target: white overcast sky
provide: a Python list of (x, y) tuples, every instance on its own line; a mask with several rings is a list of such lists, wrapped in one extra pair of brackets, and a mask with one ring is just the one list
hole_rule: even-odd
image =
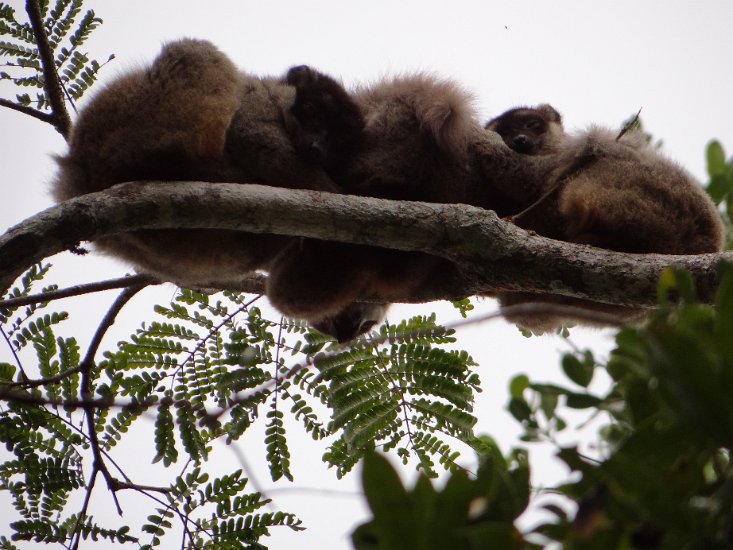
[[(86, 1), (106, 22), (86, 45), (91, 55), (102, 62), (110, 52), (117, 56), (102, 72), (100, 81), (108, 81), (128, 68), (148, 62), (158, 53), (161, 43), (185, 36), (211, 39), (243, 69), (258, 74), (280, 74), (291, 66), (305, 63), (342, 78), (346, 84), (371, 82), (386, 75), (425, 69), (455, 79), (475, 94), (479, 111), (485, 120), (519, 104), (552, 103), (563, 115), (568, 130), (594, 123), (615, 126), (641, 108), (645, 128), (664, 141), (664, 151), (705, 181), (704, 148), (709, 139), (718, 138), (730, 153), (733, 149), (733, 4), (730, 0), (686, 1), (542, 1), (506, 2), (455, 0), (449, 2), (372, 0), (368, 2), (327, 0), (293, 1)], [(301, 516), (310, 530), (299, 534), (277, 529), (267, 543), (275, 550), (299, 548), (349, 549), (348, 535), (354, 524), (367, 518), (359, 498), (309, 490), (358, 491), (357, 472), (338, 482), (319, 460), (323, 449), (305, 437), (291, 447), (296, 483), (273, 486), (265, 472), (260, 434), (245, 438), (240, 446), (259, 483), (280, 506)], [(478, 396), (479, 430), (497, 437), (505, 451), (517, 443), (518, 428), (505, 411), (508, 379), (521, 370), (539, 380), (559, 380), (558, 357), (569, 345), (554, 337), (524, 339), (513, 326), (493, 321), (460, 330), (459, 342), (479, 363), (485, 391)], [(0, 230), (6, 228), (52, 204), (48, 190), (55, 168), (51, 155), (64, 153), (64, 142), (51, 127), (17, 113), (0, 109), (0, 172), (4, 191), (0, 206)], [(59, 267), (54, 280), (64, 285), (122, 275), (127, 267), (112, 261), (63, 255), (54, 260)], [(105, 343), (109, 347), (134, 329), (153, 303), (173, 296), (173, 287), (146, 291), (124, 313)], [(114, 292), (62, 303), (77, 315), (77, 333), (88, 339)], [(138, 449), (117, 448), (114, 455), (137, 476), (136, 481), (155, 483), (156, 470), (148, 465), (155, 451), (147, 438)], [(546, 450), (537, 450), (534, 477), (537, 484), (556, 480), (565, 473)], [(579, 347), (592, 347), (602, 358), (612, 345), (608, 332), (575, 330), (572, 340)], [(134, 524), (152, 510), (149, 503), (121, 494), (126, 520)], [(437, 308), (443, 323), (458, 317), (449, 305), (395, 308), (390, 320)], [(112, 502), (99, 482), (94, 502), (95, 516), (112, 518)], [(223, 468), (237, 467), (238, 459), (229, 449), (216, 449)], [(11, 513), (8, 496), (0, 493), (0, 519)], [(0, 83), (0, 97), (12, 98), (11, 87)], [(480, 311), (493, 311), (496, 305), (488, 299), (480, 304)], [(10, 0), (22, 18), (24, 1)], [(87, 543), (83, 548), (108, 548), (104, 543)], [(8, 350), (0, 350), (0, 361), (10, 361)], [(0, 522), (0, 534), (8, 534), (4, 522)], [(472, 454), (464, 452), (468, 465)]]

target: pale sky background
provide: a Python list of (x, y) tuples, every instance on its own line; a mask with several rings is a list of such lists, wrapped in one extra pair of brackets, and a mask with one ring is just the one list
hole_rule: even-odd
[[(293, 1), (86, 1), (106, 22), (85, 46), (101, 62), (112, 52), (118, 57), (100, 73), (104, 83), (133, 66), (149, 62), (158, 52), (162, 42), (186, 36), (211, 39), (245, 71), (263, 75), (283, 73), (290, 66), (305, 63), (342, 78), (346, 84), (371, 82), (385, 75), (421, 70), (456, 79), (476, 95), (478, 110), (485, 120), (519, 104), (550, 103), (562, 113), (568, 130), (594, 123), (615, 126), (641, 108), (645, 128), (664, 141), (664, 151), (705, 182), (704, 147), (711, 138), (718, 138), (730, 153), (733, 148), (733, 30), (733, 4), (730, 0), (688, 1), (549, 1), (501, 2), (461, 0), (348, 2), (331, 0)], [(281, 510), (297, 513), (310, 529), (302, 534), (274, 528), (272, 538), (261, 541), (274, 550), (297, 548), (347, 549), (352, 528), (369, 517), (359, 497), (358, 469), (341, 481), (320, 462), (323, 448), (294, 427), (289, 431), (295, 484), (270, 482), (265, 465), (261, 429), (242, 439), (238, 446), (252, 468), (250, 473)], [(506, 451), (517, 442), (518, 427), (505, 410), (508, 380), (520, 371), (537, 380), (561, 380), (558, 358), (570, 345), (556, 337), (524, 339), (514, 327), (494, 320), (459, 330), (459, 345), (477, 359), (485, 391), (477, 396), (478, 431), (492, 434)], [(0, 162), (4, 194), (0, 206), (0, 231), (53, 204), (47, 191), (56, 167), (50, 155), (64, 153), (64, 142), (50, 126), (7, 109), (0, 109)], [(82, 258), (66, 254), (53, 259), (58, 268), (51, 279), (62, 286), (120, 276), (127, 267), (94, 254)], [(116, 291), (61, 302), (76, 317), (71, 329), (84, 347)], [(149, 465), (155, 449), (144, 430), (151, 424), (143, 420), (138, 447), (118, 446), (113, 453), (139, 483), (155, 483), (160, 470)], [(173, 286), (146, 290), (124, 311), (103, 345), (110, 347), (135, 329), (154, 303), (174, 296)], [(545, 484), (562, 479), (566, 472), (547, 449), (533, 447), (534, 483)], [(610, 331), (573, 330), (572, 342), (579, 347), (590, 347), (603, 359), (612, 345)], [(153, 510), (153, 504), (128, 492), (118, 493), (128, 522), (135, 525)], [(460, 316), (447, 304), (395, 307), (390, 321), (436, 309), (442, 322), (455, 320)], [(92, 510), (103, 525), (115, 526), (113, 503), (99, 479)], [(215, 448), (215, 459), (225, 471), (239, 466), (238, 457), (221, 444)], [(0, 493), (0, 519), (14, 514), (7, 495)], [(497, 309), (493, 301), (484, 300), (475, 315)], [(81, 548), (111, 548), (109, 544), (88, 541)], [(0, 84), (0, 97), (12, 98), (10, 85)], [(23, 19), (24, 1), (9, 1)], [(0, 361), (11, 361), (8, 350), (0, 347)], [(472, 452), (464, 450), (463, 463), (472, 466)], [(570, 429), (564, 442), (574, 442), (576, 434)], [(181, 544), (169, 537), (163, 548)], [(9, 534), (4, 521), (0, 521), (0, 534)], [(405, 468), (404, 477), (412, 480), (414, 472)], [(523, 525), (536, 522), (534, 514)]]

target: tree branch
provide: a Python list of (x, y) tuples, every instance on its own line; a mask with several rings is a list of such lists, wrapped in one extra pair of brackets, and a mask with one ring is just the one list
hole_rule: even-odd
[(40, 111), (31, 107), (17, 104), (5, 99), (0, 98), (0, 106), (8, 108), (30, 116), (47, 123), (54, 125), (55, 121), (53, 114)]
[(37, 44), (44, 75), (44, 91), (51, 106), (53, 115), (51, 123), (64, 138), (68, 138), (71, 127), (71, 120), (65, 105), (63, 87), (56, 68), (53, 49), (50, 44), (44, 27), (40, 5), (38, 0), (27, 0), (26, 9)]
[(77, 285), (64, 289), (48, 291), (37, 294), (8, 299), (6, 300), (0, 300), (0, 309), (10, 309), (32, 304), (49, 302), (55, 300), (73, 296), (114, 289), (128, 287), (141, 284), (152, 285), (162, 283), (157, 279), (147, 275), (133, 275), (97, 282)]
[[(117, 315), (133, 296), (147, 285), (140, 284), (132, 287), (125, 288), (120, 294), (108, 311), (100, 324), (91, 341), (86, 355), (79, 365), (81, 376), (81, 399), (93, 399), (93, 375), (92, 371), (96, 366), (94, 358), (104, 336), (113, 323)], [(116, 494), (115, 485), (117, 481), (110, 473), (105, 463), (96, 428), (96, 418), (94, 411), (86, 410), (86, 417), (88, 433), (91, 449), (94, 457), (92, 479), (87, 489), (87, 496), (77, 522), (77, 527), (84, 517), (94, 483), (96, 473), (101, 473), (105, 479), (108, 487), (112, 492), (112, 496), (119, 516), (123, 513)], [(78, 535), (73, 547), (78, 548), (80, 537)]]
[[(456, 299), (475, 294), (493, 294), (506, 290), (554, 293), (621, 305), (652, 306), (656, 301), (656, 283), (663, 269), (672, 265), (690, 270), (702, 299), (710, 301), (717, 283), (716, 265), (723, 260), (733, 261), (733, 253), (709, 254), (685, 256), (625, 254), (542, 238), (499, 219), (492, 211), (460, 204), (442, 204), (396, 201), (256, 185), (189, 182), (166, 182), (165, 186), (138, 182), (121, 184), (104, 191), (80, 196), (35, 215), (0, 235), (0, 288), (6, 288), (32, 264), (84, 241), (131, 230), (174, 228), (216, 228), (300, 236), (428, 253), (446, 258), (459, 266), (436, 275), (420, 292), (402, 297), (404, 302), (421, 302), (438, 299)], [(216, 281), (200, 281), (200, 287), (217, 287)]]

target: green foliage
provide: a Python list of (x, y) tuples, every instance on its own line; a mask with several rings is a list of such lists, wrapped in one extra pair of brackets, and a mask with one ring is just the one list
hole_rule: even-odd
[[(290, 514), (276, 513), (259, 514), (254, 512), (266, 503), (258, 495), (244, 492), (246, 481), (239, 472), (204, 485), (208, 476), (193, 466), (193, 471), (176, 479), (170, 488), (160, 487), (168, 500), (167, 507), (158, 510), (137, 536), (129, 534), (130, 527), (125, 525), (111, 529), (98, 525), (92, 516), (69, 512), (68, 499), (74, 491), (91, 490), (84, 472), (89, 446), (98, 445), (101, 451), (110, 450), (148, 407), (157, 408), (153, 461), (160, 460), (168, 467), (178, 459), (174, 426), (178, 426), (180, 441), (190, 460), (203, 461), (208, 457), (210, 441), (226, 432), (202, 406), (210, 398), (225, 409), (236, 392), (256, 387), (272, 379), (259, 365), (273, 363), (269, 349), (275, 345), (256, 309), (246, 314), (250, 326), (257, 327), (254, 335), (239, 327), (221, 304), (209, 308), (207, 296), (184, 291), (177, 302), (159, 311), (165, 316), (190, 321), (193, 327), (155, 322), (139, 330), (129, 342), (121, 342), (119, 351), (107, 354), (107, 359), (86, 369), (81, 364), (79, 347), (75, 339), (58, 337), (53, 333), (68, 316), (62, 312), (45, 313), (46, 304), (1, 310), (2, 333), (10, 346), (16, 365), (0, 362), (0, 390), (3, 405), (0, 409), (0, 440), (10, 454), (0, 465), (0, 490), (9, 496), (19, 518), (9, 523), (15, 540), (69, 545), (76, 535), (82, 540), (103, 538), (121, 543), (139, 541), (148, 532), (153, 546), (160, 544), (162, 537), (173, 525), (171, 518), (185, 507), (191, 541), (196, 540), (197, 547), (243, 547), (258, 547), (257, 539), (275, 525), (299, 529), (299, 520)], [(102, 406), (91, 410), (98, 442), (77, 427), (82, 417), (74, 405), (83, 399), (80, 374), (86, 372), (90, 388), (101, 404), (128, 397), (128, 403), (117, 410)], [(7, 297), (27, 296), (48, 272), (49, 265), (35, 266), (8, 292)], [(249, 414), (256, 418), (256, 405), (264, 401), (269, 392), (261, 391), (249, 399), (240, 399), (231, 411), (248, 407)], [(242, 343), (261, 342), (254, 355), (243, 353)], [(25, 349), (33, 354), (35, 361), (19, 362)], [(222, 331), (233, 333), (231, 350)], [(12, 548), (10, 541), (2, 540), (3, 547)], [(248, 372), (232, 373), (232, 366)], [(241, 424), (230, 424), (242, 432)]]
[[(260, 493), (243, 493), (248, 480), (242, 476), (242, 471), (238, 470), (208, 482), (209, 476), (197, 467), (184, 476), (177, 477), (167, 495), (168, 506), (156, 509), (154, 514), (149, 515), (141, 530), (151, 535), (151, 542), (142, 546), (145, 550), (162, 545), (162, 538), (172, 526), (176, 513), (184, 515), (193, 548), (266, 548), (257, 542), (261, 536), (266, 535), (272, 526), (286, 526), (295, 530), (301, 530), (300, 521), (293, 515), (280, 512), (259, 514), (254, 512), (270, 502), (261, 499)], [(197, 513), (212, 507), (214, 512), (196, 519)]]
[(481, 440), (480, 465), (474, 479), (461, 470), (454, 471), (442, 490), (436, 489), (425, 476), (421, 476), (411, 491), (404, 488), (397, 473), (386, 459), (375, 453), (365, 455), (362, 478), (363, 486), (373, 519), (357, 528), (352, 536), (355, 549), (362, 550), (441, 550), (448, 548), (479, 550), (490, 548), (513, 549), (539, 548), (525, 542), (513, 523), (529, 504), (529, 467), (526, 452), (514, 450), (509, 457), (503, 457), (497, 446), (488, 437)]
[[(82, 14), (82, 0), (57, 0), (51, 8), (47, 2), (41, 2), (42, 15), (44, 19), (44, 27), (49, 39), (49, 43), (55, 54), (55, 64), (66, 96), (73, 101), (79, 99), (95, 81), (101, 65), (81, 50), (89, 36), (103, 21), (95, 15), (94, 10), (87, 10)], [(0, 80), (8, 80), (18, 87), (28, 87), (37, 89), (34, 100), (28, 93), (15, 95), (18, 105), (27, 106), (34, 105), (36, 109), (42, 110), (50, 108), (49, 100), (43, 88), (44, 80), (40, 57), (30, 22), (18, 21), (16, 10), (5, 2), (0, 5), (0, 61), (10, 72), (0, 71)]]
[(471, 302), (470, 298), (464, 298), (464, 299), (450, 302), (459, 312), (464, 319), (467, 318), (468, 313), (474, 309), (474, 305)]
[[(557, 456), (576, 474), (574, 480), (556, 489), (577, 502), (579, 507), (574, 519), (559, 505), (546, 507), (556, 518), (538, 527), (535, 532), (570, 549), (579, 548), (730, 548), (733, 544), (733, 480), (729, 457), (733, 440), (733, 325), (733, 267), (725, 266), (714, 306), (697, 303), (687, 274), (669, 270), (660, 281), (661, 306), (646, 326), (621, 329), (606, 369), (611, 377), (610, 387), (602, 394), (554, 385), (533, 384), (523, 375), (513, 380), (511, 411), (525, 428), (525, 440), (552, 440), (567, 424), (557, 413), (562, 406), (588, 410), (591, 416), (603, 411), (609, 420), (601, 429), (600, 457), (589, 457), (576, 447), (561, 447)], [(562, 363), (566, 374), (575, 384), (587, 389), (596, 362), (586, 351), (567, 356)]]
[[(7, 404), (0, 412), (0, 439), (14, 456), (0, 465), (0, 489), (9, 493), (20, 518), (12, 523), (13, 539), (72, 545), (74, 540), (99, 537), (120, 542), (136, 541), (145, 548), (163, 545), (173, 529), (185, 522), (187, 541), (196, 548), (262, 548), (258, 541), (273, 525), (299, 529), (300, 521), (291, 514), (259, 512), (264, 502), (258, 493), (247, 493), (241, 470), (208, 482), (207, 463), (213, 459), (213, 441), (236, 442), (262, 415), (265, 429), (262, 442), (272, 479), (293, 479), (286, 426), (300, 425), (315, 439), (332, 439), (325, 458), (341, 477), (377, 444), (406, 460), (414, 456), (423, 472), (435, 476), (436, 461), (452, 470), (459, 453), (450, 447), (455, 438), (474, 447), (480, 446), (473, 434), (473, 400), (480, 383), (467, 353), (443, 348), (454, 344), (453, 332), (437, 325), (433, 315), (387, 326), (346, 348), (296, 322), (285, 320), (276, 323), (263, 318), (254, 298), (231, 292), (212, 295), (183, 289), (169, 305), (154, 306), (155, 316), (95, 362), (84, 362), (77, 340), (56, 335), (69, 315), (63, 312), (46, 312), (47, 304), (0, 311), (4, 330), (16, 364), (0, 362), (0, 394)], [(135, 453), (167, 468), (183, 465), (183, 470), (168, 487), (164, 483), (147, 521), (134, 532), (125, 524), (112, 528), (98, 525), (88, 512), (68, 508), (70, 494), (91, 489), (89, 476), (111, 476), (88, 462), (89, 449), (105, 458), (144, 415), (153, 418), (153, 436), (148, 446), (138, 444)], [(48, 272), (48, 266), (34, 266), (7, 295), (26, 297)], [(94, 433), (79, 429), (88, 415)], [(20, 360), (19, 352), (33, 355), (32, 361)], [(77, 407), (94, 400), (85, 412)]]
[(733, 218), (733, 156), (726, 161), (726, 154), (721, 144), (717, 141), (713, 140), (708, 144), (706, 152), (707, 164), (707, 169), (709, 177), (709, 181), (706, 187), (708, 193), (716, 204), (722, 205), (724, 221), (726, 222), (728, 239), (726, 249), (733, 249), (731, 225)]
[(343, 476), (368, 451), (376, 445), (382, 445), (386, 450), (395, 449), (405, 463), (410, 456), (417, 455), (420, 470), (435, 476), (433, 457), (446, 467), (452, 468), (458, 453), (452, 452), (445, 439), (456, 439), (469, 443), (473, 438), (473, 427), (476, 421), (472, 414), (474, 393), (480, 391), (480, 380), (470, 367), (476, 364), (466, 352), (444, 350), (436, 345), (454, 342), (453, 332), (435, 324), (435, 315), (415, 318), (395, 326), (382, 326), (379, 335), (386, 343), (373, 351), (365, 343), (314, 361), (319, 374), (306, 382), (302, 375), (294, 379), (302, 388), (317, 395), (333, 410), (332, 419), (328, 426), (329, 431), (341, 433), (323, 457), (327, 462), (337, 467), (337, 476)]

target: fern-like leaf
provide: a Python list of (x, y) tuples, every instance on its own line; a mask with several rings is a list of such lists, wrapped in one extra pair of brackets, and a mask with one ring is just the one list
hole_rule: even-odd
[(283, 420), (283, 414), (277, 410), (270, 410), (267, 415), (269, 421), (265, 433), (265, 443), (267, 451), (266, 457), (269, 465), (271, 476), (274, 481), (284, 476), (291, 481), (293, 480), (292, 474), (289, 467), (290, 463), (290, 456), (285, 435), (286, 432)]
[[(88, 10), (81, 16), (82, 0), (57, 0), (50, 11), (46, 2), (41, 3), (44, 26), (62, 84), (66, 87), (67, 96), (73, 99), (78, 99), (96, 79), (97, 74), (103, 65), (78, 50), (103, 21), (95, 15), (94, 10)], [(0, 59), (12, 69), (14, 74), (7, 74), (8, 80), (21, 87), (29, 86), (39, 90), (34, 102), (27, 93), (16, 95), (17, 105), (29, 106), (33, 102), (38, 110), (49, 109), (50, 103), (44, 89), (44, 80), (35, 36), (29, 22), (18, 23), (14, 10), (5, 4), (0, 4), (0, 37), (6, 38), (0, 41)]]

